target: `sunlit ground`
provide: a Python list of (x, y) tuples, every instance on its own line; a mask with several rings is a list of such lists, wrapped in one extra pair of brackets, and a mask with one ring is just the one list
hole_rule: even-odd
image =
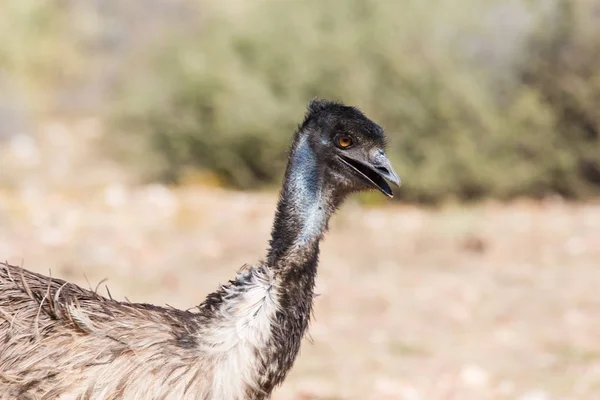
[[(523, 202), (506, 205), (487, 203), (466, 208), (449, 206), (438, 210), (391, 204), (382, 208), (368, 208), (349, 201), (333, 220), (322, 250), (315, 305), (315, 318), (293, 371), (273, 399), (403, 399), (408, 400), (483, 399), (596, 399), (600, 389), (600, 205), (564, 203), (557, 199), (539, 203)], [(100, 128), (93, 119), (66, 126), (54, 123), (41, 126), (37, 140), (19, 136), (0, 144), (0, 259), (94, 288), (105, 278), (99, 290), (105, 294), (107, 284), (113, 297), (189, 308), (201, 302), (205, 295), (232, 277), (239, 266), (258, 260), (265, 254), (277, 193), (240, 193), (205, 187), (170, 188), (160, 185), (135, 186), (128, 183), (127, 175), (113, 164), (100, 158), (96, 151)], [(415, 177), (403, 176), (406, 191)]]

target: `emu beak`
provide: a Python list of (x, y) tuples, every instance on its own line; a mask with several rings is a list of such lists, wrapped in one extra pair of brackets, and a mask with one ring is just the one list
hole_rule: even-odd
[(397, 186), (401, 186), (401, 179), (391, 165), (390, 161), (382, 150), (377, 150), (374, 154), (370, 155), (367, 160), (361, 160), (357, 158), (352, 158), (345, 155), (339, 155), (340, 160), (352, 169), (373, 186), (390, 198), (393, 198), (393, 193), (387, 181), (391, 182)]

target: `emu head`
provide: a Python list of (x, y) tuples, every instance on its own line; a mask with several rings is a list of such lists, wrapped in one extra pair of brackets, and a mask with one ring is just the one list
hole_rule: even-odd
[(394, 196), (388, 181), (400, 187), (400, 178), (391, 165), (385, 151), (386, 138), (383, 129), (368, 118), (356, 108), (333, 102), (322, 100), (314, 100), (309, 104), (306, 117), (298, 132), (298, 137), (296, 142), (306, 140), (320, 167), (326, 180), (325, 185), (332, 187), (343, 197), (353, 192), (371, 189), (377, 189), (390, 198)]

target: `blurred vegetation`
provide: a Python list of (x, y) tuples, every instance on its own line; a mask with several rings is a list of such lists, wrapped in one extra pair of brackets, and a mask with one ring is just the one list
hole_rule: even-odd
[(5, 0), (0, 9), (0, 71), (4, 73), (10, 73), (12, 79), (23, 85), (35, 87), (41, 93), (56, 82), (60, 71), (60, 64), (65, 69), (74, 68), (77, 62), (71, 40), (66, 40), (64, 33), (65, 17), (57, 6), (49, 2), (30, 0)]
[(29, 115), (40, 111), (51, 100), (53, 88), (60, 86), (65, 82), (63, 78), (67, 76), (74, 77), (82, 65), (73, 42), (64, 28), (69, 25), (66, 17), (56, 5), (48, 1), (26, 0), (3, 0), (0, 4), (0, 139), (13, 132), (8, 131), (23, 131), (30, 124)]
[[(217, 3), (203, 2), (185, 12), (187, 30), (173, 29), (144, 48), (143, 57), (130, 57), (137, 45), (122, 49), (113, 58), (125, 60), (108, 103), (112, 134), (108, 136), (107, 149), (138, 168), (145, 180), (184, 181), (190, 170), (210, 170), (226, 184), (243, 189), (279, 184), (291, 135), (303, 116), (305, 105), (313, 97), (334, 99), (357, 106), (386, 129), (390, 138), (390, 154), (406, 186), (399, 193), (404, 200), (434, 203), (446, 200), (469, 200), (487, 197), (506, 199), (520, 196), (539, 197), (556, 194), (569, 198), (586, 198), (600, 194), (600, 0), (466, 0), (458, 8), (455, 1), (412, 0), (397, 2), (366, 0), (315, 0), (293, 1), (259, 0), (249, 3), (231, 0)], [(25, 33), (16, 34), (13, 28), (1, 31), (14, 37), (36, 33), (41, 52), (26, 43), (14, 45), (11, 51), (0, 51), (0, 63), (21, 61), (21, 72), (34, 65), (26, 56), (45, 65), (57, 65), (55, 58), (44, 59), (44, 42), (67, 49), (61, 53), (73, 54), (72, 35), (65, 13), (51, 7), (52, 2), (9, 0), (7, 4), (36, 6), (41, 12), (57, 14), (37, 25), (33, 17)], [(75, 72), (61, 74), (70, 77), (87, 65), (80, 60), (63, 63)], [(126, 38), (130, 20), (120, 24)], [(25, 55), (14, 58), (20, 47), (25, 49)], [(89, 38), (96, 33), (87, 28)]]
[(302, 117), (305, 103), (314, 96), (337, 99), (357, 105), (385, 127), (391, 137), (391, 154), (407, 186), (400, 194), (406, 199), (433, 203), (448, 198), (465, 200), (483, 197), (543, 196), (554, 193), (573, 198), (591, 196), (600, 189), (600, 23), (598, 1), (512, 2), (471, 1), (468, 7), (457, 8), (453, 2), (405, 2), (320, 0), (285, 2), (264, 0), (236, 14), (211, 15), (197, 34), (175, 40), (156, 61), (154, 73), (140, 84), (129, 86), (129, 100), (118, 109), (121, 130), (142, 132), (141, 140), (158, 159), (152, 172), (176, 181), (186, 166), (210, 168), (228, 183), (244, 189), (278, 181), (291, 132)]

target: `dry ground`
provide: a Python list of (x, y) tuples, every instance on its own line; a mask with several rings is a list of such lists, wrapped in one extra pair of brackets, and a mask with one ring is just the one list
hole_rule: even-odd
[[(397, 204), (375, 209), (349, 202), (334, 219), (322, 250), (314, 321), (294, 370), (273, 399), (356, 399), (453, 400), (516, 399), (524, 400), (600, 399), (600, 206), (591, 204), (572, 205), (557, 200), (540, 203), (484, 204), (467, 208), (447, 207), (437, 211)], [(0, 258), (87, 286), (86, 277), (93, 287), (105, 277), (113, 297), (185, 307), (196, 305), (206, 294), (231, 277), (243, 263), (255, 261), (264, 255), (276, 198), (275, 193), (241, 193), (201, 187), (169, 188), (160, 185), (128, 186), (117, 168), (102, 161), (91, 162), (97, 126), (92, 119), (72, 129), (56, 124), (45, 126), (36, 140), (21, 137), (4, 144), (0, 170)], [(407, 184), (402, 190), (410, 190), (410, 177), (403, 177)]]

